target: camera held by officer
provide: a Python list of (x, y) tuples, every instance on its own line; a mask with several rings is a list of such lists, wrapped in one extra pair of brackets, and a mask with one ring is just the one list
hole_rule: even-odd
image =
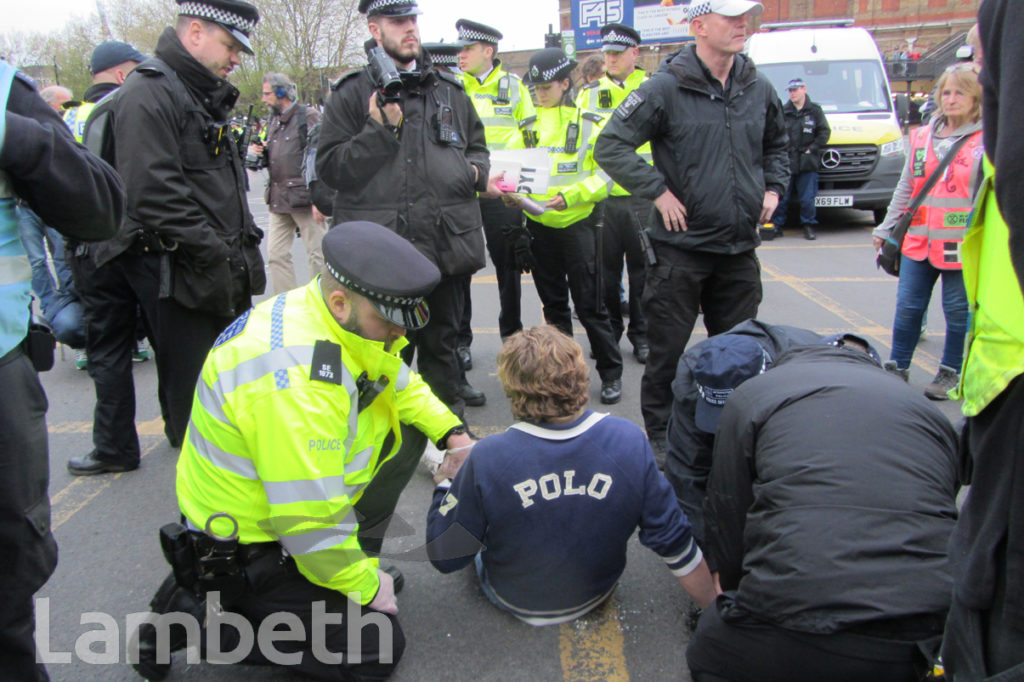
[(400, 73), (394, 61), (382, 47), (378, 46), (375, 40), (371, 39), (365, 45), (368, 62), (368, 69), (371, 77), (377, 87), (377, 104), (382, 109), (387, 103), (399, 103), (403, 85)]

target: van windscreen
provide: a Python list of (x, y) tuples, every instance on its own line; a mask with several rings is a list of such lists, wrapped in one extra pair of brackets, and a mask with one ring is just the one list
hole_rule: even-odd
[(879, 64), (871, 60), (850, 60), (846, 61), (759, 64), (755, 67), (767, 76), (776, 88), (783, 103), (789, 101), (787, 85), (792, 78), (802, 78), (807, 86), (807, 94), (810, 99), (820, 105), (825, 113), (855, 113), (873, 111), (891, 111), (888, 84)]

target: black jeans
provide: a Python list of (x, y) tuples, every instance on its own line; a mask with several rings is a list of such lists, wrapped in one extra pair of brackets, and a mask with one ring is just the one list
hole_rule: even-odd
[(166, 386), (159, 356), (162, 344), (157, 331), (157, 298), (159, 283), (159, 257), (154, 254), (137, 255), (125, 253), (97, 268), (88, 254), (71, 257), (74, 280), (84, 307), (89, 374), (94, 382), (96, 404), (94, 409), (93, 444), (99, 459), (131, 465), (137, 464), (140, 456), (140, 446), (135, 426), (136, 400), (132, 369), (132, 353), (135, 347), (139, 317), (158, 357), (158, 396), (168, 438), (173, 434), (167, 407)]
[(645, 285), (645, 258), (638, 232), (647, 225), (653, 205), (650, 201), (630, 196), (613, 196), (604, 201), (604, 226), (602, 250), (604, 301), (616, 341), (622, 337), (625, 326), (621, 310), (619, 293), (623, 262), (625, 258), (629, 289), (628, 295), (629, 321), (626, 336), (634, 347), (647, 343), (647, 324), (640, 303)]
[(57, 546), (50, 530), (50, 504), (47, 490), (49, 474), (47, 430), (45, 420), (47, 400), (31, 362), (19, 347), (0, 358), (0, 386), (4, 386), (5, 398), (0, 401), (0, 554), (3, 558), (0, 573), (0, 669), (3, 679), (22, 680), (48, 680), (45, 668), (35, 660), (33, 595), (49, 578), (57, 565)]
[(465, 404), (458, 392), (464, 375), (457, 358), (456, 347), (458, 330), (462, 316), (464, 301), (464, 276), (443, 276), (436, 288), (425, 299), (429, 308), (429, 322), (424, 328), (407, 334), (410, 344), (402, 354), (403, 360), (411, 365), (415, 353), (418, 353), (418, 371), (435, 395), (460, 417), (464, 414)]
[(846, 631), (825, 635), (818, 635), (792, 631), (769, 623), (737, 609), (728, 593), (719, 596), (714, 605), (705, 610), (687, 649), (687, 662), (695, 682), (873, 682), (918, 682), (927, 662), (917, 649), (917, 639), (935, 638), (941, 632), (941, 623), (936, 630), (908, 634), (905, 641)]
[(531, 250), (537, 266), (533, 273), (536, 288), (543, 305), (544, 320), (572, 337), (573, 329), (569, 300), (570, 294), (596, 360), (596, 367), (603, 382), (622, 378), (622, 359), (618, 344), (613, 334), (606, 310), (599, 304), (596, 283), (597, 260), (593, 222), (588, 218), (564, 228), (552, 228), (528, 219), (528, 228), (533, 238)]
[(641, 383), (641, 407), (647, 433), (652, 438), (664, 438), (673, 399), (671, 383), (675, 376), (678, 362), (689, 341), (699, 310), (703, 309), (704, 323), (709, 336), (723, 333), (742, 321), (756, 316), (762, 293), (759, 262), (754, 251), (731, 255), (682, 250), (659, 242), (653, 242), (658, 263), (648, 268), (642, 304), (647, 321), (650, 354)]

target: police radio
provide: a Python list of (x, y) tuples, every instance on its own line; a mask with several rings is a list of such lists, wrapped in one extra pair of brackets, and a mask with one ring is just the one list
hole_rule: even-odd
[(602, 89), (598, 91), (599, 108), (606, 109), (612, 109), (612, 102), (611, 91), (607, 89)]
[(568, 124), (564, 149), (566, 153), (571, 154), (576, 152), (577, 150), (579, 131), (579, 125), (577, 121), (573, 121)]

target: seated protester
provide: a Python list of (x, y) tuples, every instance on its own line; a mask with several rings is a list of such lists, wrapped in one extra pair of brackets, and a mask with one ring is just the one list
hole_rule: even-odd
[(628, 421), (586, 409), (589, 373), (579, 344), (552, 326), (539, 326), (509, 336), (498, 356), (498, 374), (517, 421), (506, 432), (478, 441), (453, 482), (440, 480), (428, 515), (427, 550), (434, 567), (447, 574), (474, 560), (483, 589), (494, 604), (533, 626), (568, 622), (594, 609), (610, 596), (625, 567), (627, 542), (638, 526), (640, 541), (662, 557), (691, 597), (704, 608), (716, 595), (701, 552), (666, 480), (658, 472), (648, 440), (640, 429)]
[(679, 503), (690, 522), (695, 540), (703, 547), (704, 533), (703, 506), (707, 478), (711, 467), (711, 455), (719, 416), (729, 394), (744, 381), (770, 368), (776, 358), (792, 347), (819, 343), (821, 337), (813, 331), (790, 326), (766, 324), (754, 318), (740, 323), (725, 333), (710, 338), (688, 349), (680, 358), (672, 385), (673, 403), (667, 430), (667, 457), (663, 464), (665, 475), (675, 490)]
[(694, 681), (818, 682), (828, 680), (914, 681), (922, 679), (928, 664), (921, 651), (937, 648), (952, 593), (946, 547), (957, 516), (958, 460), (956, 435), (948, 419), (921, 395), (882, 369), (878, 357), (856, 349), (848, 336), (837, 346), (818, 345), (795, 348), (778, 359), (772, 371), (744, 382), (726, 401), (715, 442), (705, 508), (707, 560), (725, 591), (703, 615), (686, 654)]

